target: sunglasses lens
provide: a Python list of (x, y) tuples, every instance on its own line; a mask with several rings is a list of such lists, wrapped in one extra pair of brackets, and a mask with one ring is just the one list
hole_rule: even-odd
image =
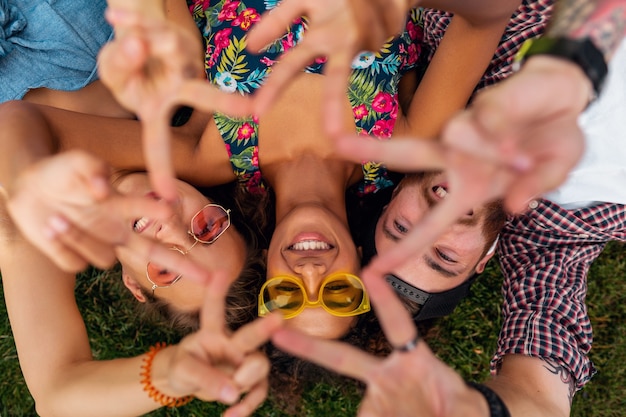
[(207, 243), (211, 243), (225, 231), (230, 224), (230, 220), (229, 215), (221, 206), (210, 205), (205, 207), (194, 216), (191, 222), (191, 231), (200, 242)]
[(264, 288), (262, 295), (262, 300), (267, 310), (270, 311), (280, 310), (283, 314), (287, 315), (296, 311), (301, 307), (304, 302), (304, 297), (302, 289), (295, 283), (290, 280), (285, 279), (275, 278)]
[(160, 287), (166, 287), (171, 285), (175, 282), (180, 278), (180, 274), (172, 272), (153, 263), (148, 263), (147, 268), (147, 273), (148, 277), (152, 283)]
[(340, 276), (326, 283), (323, 289), (322, 297), (323, 301), (327, 308), (339, 313), (350, 313), (356, 311), (363, 302), (364, 294), (364, 288), (358, 280), (350, 276)]

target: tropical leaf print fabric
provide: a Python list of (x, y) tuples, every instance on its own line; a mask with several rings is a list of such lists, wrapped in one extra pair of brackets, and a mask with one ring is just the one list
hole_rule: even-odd
[[(246, 50), (246, 34), (264, 12), (277, 6), (281, 0), (188, 0), (190, 11), (204, 38), (206, 47), (205, 66), (208, 80), (227, 93), (251, 94), (261, 86), (282, 53), (298, 44), (307, 28), (307, 20), (303, 17), (294, 21), (281, 37), (268, 46), (264, 52), (257, 55)], [(423, 34), (420, 9), (414, 9), (408, 16), (405, 30), (398, 37), (391, 39), (377, 52), (363, 52), (356, 57), (351, 65), (353, 69), (347, 93), (353, 112), (357, 134), (387, 139), (391, 136), (398, 113), (398, 84), (402, 75), (416, 65), (421, 49)], [(251, 192), (262, 192), (264, 187), (258, 165), (258, 121), (255, 117), (235, 118), (216, 113), (213, 117), (227, 147), (235, 173)], [(364, 181), (359, 186), (359, 193), (369, 193), (393, 185), (388, 178), (384, 167), (377, 163), (369, 162), (363, 164)], [(319, 58), (306, 67), (305, 72), (322, 74), (325, 59)]]

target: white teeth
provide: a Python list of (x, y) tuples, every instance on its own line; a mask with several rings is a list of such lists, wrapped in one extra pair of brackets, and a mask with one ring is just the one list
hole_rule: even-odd
[(332, 248), (328, 243), (314, 240), (306, 240), (293, 244), (290, 249), (298, 251), (317, 250), (328, 250)]
[(441, 198), (445, 198), (447, 194), (447, 193), (446, 189), (441, 186), (436, 186), (434, 189), (435, 194), (439, 197)]
[(142, 217), (135, 222), (133, 228), (135, 232), (141, 232), (145, 227), (149, 221), (147, 218), (143, 217)]

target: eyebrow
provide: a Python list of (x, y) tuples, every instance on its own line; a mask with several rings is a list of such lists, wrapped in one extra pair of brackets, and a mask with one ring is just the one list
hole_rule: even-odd
[(424, 253), (423, 258), (426, 263), (428, 267), (437, 272), (448, 278), (453, 278), (459, 276), (460, 272), (453, 271), (445, 268), (436, 262), (426, 254)]

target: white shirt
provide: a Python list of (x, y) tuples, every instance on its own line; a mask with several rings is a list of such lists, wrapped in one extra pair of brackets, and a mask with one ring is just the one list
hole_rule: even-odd
[(603, 90), (599, 99), (591, 105), (579, 118), (579, 125), (585, 134), (586, 148), (582, 159), (569, 175), (565, 183), (555, 190), (545, 195), (544, 197), (561, 205), (570, 208), (590, 205), (594, 202), (606, 202), (626, 204), (626, 41), (623, 41), (609, 65), (609, 73)]

